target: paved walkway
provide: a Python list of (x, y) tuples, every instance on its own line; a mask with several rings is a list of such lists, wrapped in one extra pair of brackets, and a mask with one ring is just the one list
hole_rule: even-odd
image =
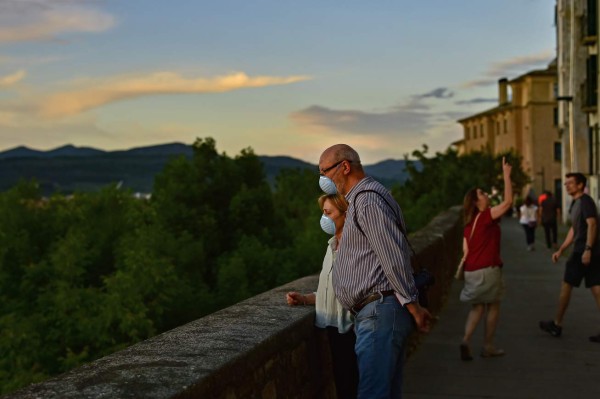
[[(458, 300), (462, 283), (454, 282), (449, 299), (434, 328), (408, 362), (405, 369), (404, 399), (473, 398), (600, 398), (600, 344), (587, 341), (589, 336), (600, 332), (600, 315), (590, 291), (581, 287), (575, 290), (565, 319), (562, 338), (554, 338), (539, 329), (538, 320), (554, 318), (565, 259), (555, 265), (551, 261), (551, 251), (545, 248), (542, 229), (537, 228), (536, 251), (526, 252), (525, 234), (515, 219), (509, 218), (502, 221), (502, 256), (505, 263), (504, 274), (507, 287), (506, 297), (502, 304), (497, 335), (497, 346), (506, 350), (506, 356), (498, 358), (483, 358), (476, 356), (472, 362), (462, 362), (459, 357), (459, 348), (469, 307)], [(481, 323), (473, 338), (472, 353), (477, 356), (482, 345), (483, 329)]]

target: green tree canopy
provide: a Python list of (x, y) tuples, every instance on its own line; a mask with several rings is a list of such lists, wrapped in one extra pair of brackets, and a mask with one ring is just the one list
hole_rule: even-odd
[(530, 180), (521, 167), (522, 157), (512, 151), (506, 151), (495, 156), (488, 152), (474, 152), (460, 156), (454, 149), (449, 149), (444, 152), (438, 152), (432, 157), (427, 157), (428, 148), (425, 144), (422, 150), (416, 150), (411, 154), (419, 163), (407, 161), (407, 169), (409, 173), (409, 179), (402, 185), (396, 185), (392, 187), (392, 192), (402, 207), (410, 230), (417, 230), (423, 227), (436, 215), (452, 206), (462, 204), (464, 195), (472, 188), (478, 187), (488, 191), (495, 186), (502, 194), (504, 186), (502, 174), (502, 158), (506, 157), (513, 167), (511, 176), (514, 192), (518, 193)]
[[(205, 138), (194, 142), (192, 158), (173, 158), (156, 178), (151, 200), (141, 200), (113, 185), (97, 192), (42, 198), (36, 182), (24, 182), (0, 194), (0, 310), (0, 393), (6, 393), (24, 385), (42, 380), (202, 316), (278, 285), (320, 271), (328, 237), (319, 227), (320, 210), (316, 201), (320, 194), (317, 171), (296, 169), (282, 170), (272, 190), (266, 181), (263, 166), (250, 147), (233, 157), (217, 151), (215, 139)], [(500, 156), (494, 157), (487, 153), (473, 153), (461, 157), (452, 149), (429, 158), (426, 147), (412, 154), (422, 165), (408, 164), (409, 180), (393, 189), (412, 230), (418, 229), (439, 212), (462, 202), (462, 197), (469, 188), (477, 186), (488, 190), (492, 185), (502, 190)], [(513, 180), (517, 191), (528, 181), (520, 166), (520, 158), (508, 153), (513, 165)]]

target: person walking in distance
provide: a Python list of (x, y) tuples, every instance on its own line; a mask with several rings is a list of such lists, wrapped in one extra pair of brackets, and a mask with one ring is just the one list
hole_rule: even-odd
[(557, 224), (560, 217), (560, 208), (556, 199), (550, 191), (545, 191), (545, 198), (540, 202), (539, 213), (539, 219), (540, 219), (544, 230), (547, 248), (553, 248), (556, 250), (558, 248), (557, 241)]
[(519, 209), (520, 213), (520, 223), (523, 227), (525, 234), (527, 246), (527, 250), (530, 251), (535, 250), (535, 230), (537, 226), (538, 211), (538, 207), (534, 203), (530, 196), (527, 196), (523, 204)]
[[(540, 321), (539, 325), (542, 330), (555, 337), (560, 337), (562, 333), (563, 319), (569, 304), (573, 287), (579, 287), (583, 279), (585, 279), (585, 286), (590, 289), (598, 307), (600, 310), (600, 238), (598, 232), (598, 212), (593, 199), (584, 192), (587, 180), (582, 173), (568, 173), (565, 177), (565, 187), (567, 192), (573, 199), (569, 210), (570, 218), (572, 224), (563, 243), (552, 256), (552, 260), (555, 264), (562, 254), (569, 246), (573, 245), (573, 249), (566, 263), (564, 276), (560, 292), (557, 312), (554, 320)], [(589, 337), (591, 342), (600, 342), (600, 333)]]
[(407, 340), (415, 325), (420, 331), (428, 331), (431, 316), (427, 310), (419, 305), (418, 292), (413, 279), (408, 243), (401, 229), (406, 230), (401, 209), (388, 190), (381, 184), (365, 174), (358, 153), (347, 144), (338, 144), (324, 150), (319, 160), (320, 186), (328, 194), (341, 193), (349, 202), (344, 229), (333, 271), (333, 284), (336, 295), (341, 304), (355, 315), (356, 351), (359, 373), (358, 399), (402, 398), (402, 371)]

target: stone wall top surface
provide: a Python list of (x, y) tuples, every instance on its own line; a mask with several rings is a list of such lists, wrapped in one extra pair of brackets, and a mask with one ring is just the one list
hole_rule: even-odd
[(283, 296), (288, 290), (315, 291), (318, 281), (317, 276), (309, 276), (245, 300), (235, 305), (156, 336), (42, 383), (35, 384), (3, 397), (8, 398), (120, 398), (124, 397), (167, 398), (180, 394), (216, 371), (235, 364), (238, 359), (252, 351), (268, 352), (277, 350), (278, 339), (274, 338), (311, 330), (296, 327), (313, 323), (314, 307), (288, 307)]

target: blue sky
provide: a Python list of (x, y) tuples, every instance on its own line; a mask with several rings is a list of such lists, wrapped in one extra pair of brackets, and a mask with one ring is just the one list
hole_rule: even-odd
[(220, 150), (234, 156), (243, 148), (252, 147), (258, 155), (288, 155), (315, 163), (324, 147), (341, 142), (355, 146), (366, 164), (389, 158), (398, 159), (427, 143), (432, 151), (442, 150), (462, 136), (458, 118), (495, 106), (498, 78), (512, 78), (549, 64), (555, 53), (554, 0), (431, 0), (427, 1), (241, 0), (0, 0), (0, 151), (21, 145), (44, 150), (68, 144), (113, 150), (170, 142), (192, 143), (196, 137), (214, 137)]

